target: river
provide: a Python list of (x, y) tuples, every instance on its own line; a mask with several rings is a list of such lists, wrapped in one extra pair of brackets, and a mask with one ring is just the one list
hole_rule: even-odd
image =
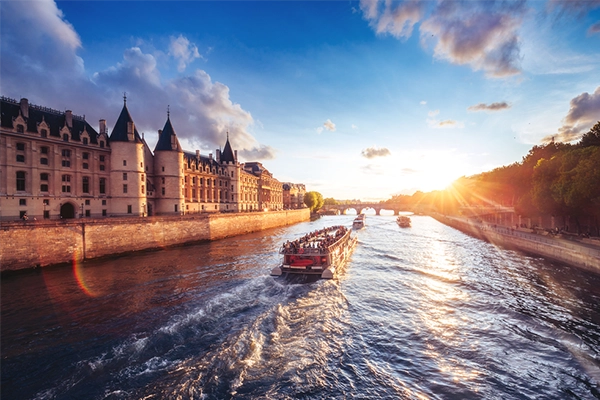
[(412, 216), (412, 228), (400, 229), (392, 216), (367, 216), (367, 227), (356, 232), (359, 242), (344, 272), (335, 280), (303, 282), (271, 277), (268, 272), (280, 262), (279, 245), (330, 224), (351, 226), (353, 216), (329, 216), (319, 220), (217, 241), (39, 270), (1, 278), (1, 399), (370, 399), (600, 399), (600, 276), (555, 262), (499, 248), (466, 235), (425, 216)]

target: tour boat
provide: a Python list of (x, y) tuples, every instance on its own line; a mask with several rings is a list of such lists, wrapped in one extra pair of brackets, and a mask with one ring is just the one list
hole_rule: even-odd
[(361, 213), (354, 219), (353, 224), (353, 228), (356, 229), (360, 229), (364, 227), (365, 225), (366, 219), (366, 215)]
[(281, 248), (279, 253), (284, 255), (282, 265), (271, 270), (271, 275), (276, 276), (293, 274), (318, 276), (324, 279), (332, 279), (344, 266), (351, 254), (357, 242), (357, 238), (351, 235), (351, 230), (343, 226), (333, 226), (312, 232), (299, 239), (292, 242), (286, 242)]
[(411, 225), (411, 221), (409, 217), (405, 216), (398, 216), (396, 221), (400, 227), (404, 227), (403, 228), (412, 226)]

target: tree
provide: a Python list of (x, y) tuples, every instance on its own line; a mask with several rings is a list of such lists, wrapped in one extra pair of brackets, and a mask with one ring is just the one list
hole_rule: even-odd
[(324, 205), (338, 205), (338, 201), (333, 198), (325, 198), (324, 201)]
[(585, 133), (582, 137), (579, 143), (579, 147), (600, 146), (600, 120), (591, 128), (589, 132)]
[(323, 196), (319, 192), (313, 191), (309, 191), (311, 192), (307, 192), (304, 196), (304, 202), (311, 210), (311, 212), (315, 212), (321, 208), (323, 206), (324, 202)]

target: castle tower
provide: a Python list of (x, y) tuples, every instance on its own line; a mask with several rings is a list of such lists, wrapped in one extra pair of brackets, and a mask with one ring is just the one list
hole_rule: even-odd
[(231, 182), (230, 198), (228, 199), (233, 205), (234, 212), (240, 212), (240, 193), (241, 189), (240, 174), (240, 165), (237, 160), (237, 151), (234, 152), (230, 144), (228, 134), (227, 135), (227, 139), (223, 150), (218, 158), (219, 163), (225, 168)]
[(168, 114), (167, 120), (162, 131), (159, 131), (159, 139), (154, 150), (154, 169), (156, 193), (156, 212), (159, 214), (183, 214), (185, 211), (185, 201), (184, 192), (185, 188), (184, 177), (184, 154), (172, 125)]
[(136, 216), (145, 215), (145, 209), (147, 201), (146, 189), (146, 177), (144, 161), (144, 143), (137, 130), (126, 105), (126, 98), (124, 98), (124, 105), (111, 134), (109, 138), (111, 150), (110, 157), (111, 161), (110, 182), (112, 199), (111, 204), (111, 214), (121, 216)]

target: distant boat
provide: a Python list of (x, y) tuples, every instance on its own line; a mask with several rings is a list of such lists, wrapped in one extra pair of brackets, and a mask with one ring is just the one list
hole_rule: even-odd
[(353, 250), (357, 242), (357, 238), (351, 235), (351, 230), (343, 226), (334, 226), (312, 232), (299, 239), (292, 242), (286, 242), (279, 251), (283, 256), (283, 260), (282, 265), (271, 270), (271, 275), (276, 276), (291, 274), (308, 275), (317, 275), (321, 278), (326, 279), (332, 279), (341, 269), (347, 261)]
[(353, 224), (353, 228), (357, 230), (360, 229), (361, 229), (365, 226), (366, 222), (366, 215), (361, 213), (354, 219)]
[(405, 216), (398, 216), (396, 220), (397, 224), (402, 228), (411, 227), (411, 220), (409, 217)]

